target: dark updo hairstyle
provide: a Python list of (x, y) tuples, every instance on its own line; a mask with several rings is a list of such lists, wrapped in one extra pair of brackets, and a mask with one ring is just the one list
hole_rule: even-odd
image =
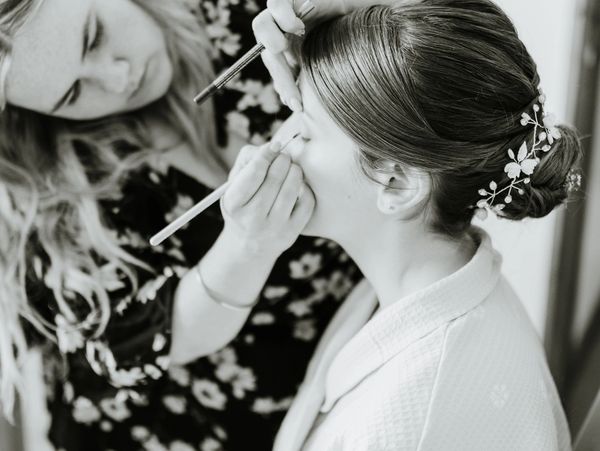
[[(478, 191), (496, 180), (500, 190), (511, 182), (503, 168), (510, 162), (507, 152), (510, 147), (516, 152), (525, 140), (531, 150), (534, 125), (522, 126), (520, 117), (525, 111), (533, 116), (533, 106), (539, 99), (539, 77), (534, 63), (510, 20), (498, 6), (487, 0), (414, 0), (395, 6), (378, 6), (362, 9), (319, 25), (308, 34), (302, 46), (301, 59), (303, 69), (322, 104), (340, 127), (359, 145), (361, 166), (367, 175), (380, 168), (379, 162), (386, 160), (424, 170), (431, 175), (433, 183), (430, 205), (434, 213), (431, 227), (435, 232), (459, 238), (469, 228), (474, 212), (474, 207), (481, 198)], [(554, 142), (550, 151), (538, 155), (541, 160), (533, 173), (530, 185), (518, 185), (524, 189), (523, 195), (516, 194), (500, 215), (513, 220), (544, 217), (567, 198), (566, 178), (570, 170), (576, 166), (581, 156), (581, 146), (576, 133), (568, 127), (558, 126), (562, 138)]]

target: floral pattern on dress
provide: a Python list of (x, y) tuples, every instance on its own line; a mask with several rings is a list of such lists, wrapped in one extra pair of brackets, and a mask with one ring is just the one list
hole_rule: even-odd
[[(32, 270), (38, 283), (29, 287), (40, 311), (57, 326), (58, 347), (39, 338), (44, 353), (48, 403), (52, 418), (50, 439), (58, 449), (69, 451), (201, 450), (205, 451), (270, 450), (277, 430), (296, 393), (321, 334), (346, 295), (363, 276), (339, 246), (326, 240), (302, 237), (278, 259), (255, 308), (236, 338), (226, 348), (183, 366), (169, 363), (172, 303), (179, 280), (208, 251), (222, 230), (223, 220), (217, 203), (159, 246), (149, 246), (148, 239), (182, 211), (207, 195), (211, 189), (172, 167), (146, 167), (140, 168), (126, 181), (120, 198), (102, 201), (101, 207), (120, 245), (155, 270), (154, 274), (135, 267), (139, 289), (132, 294), (128, 279), (113, 266), (102, 267), (102, 280), (109, 291), (113, 312), (105, 333), (98, 338), (68, 329), (68, 320), (58, 315), (51, 288), (57, 284), (52, 272), (37, 255)], [(266, 142), (289, 113), (279, 103), (268, 74), (259, 60), (246, 67), (237, 79), (215, 96), (219, 140), (223, 145), (232, 130), (254, 143)], [(213, 56), (217, 72), (230, 65), (256, 42), (251, 29), (252, 17), (265, 7), (264, 0), (185, 0), (205, 15), (215, 51)]]

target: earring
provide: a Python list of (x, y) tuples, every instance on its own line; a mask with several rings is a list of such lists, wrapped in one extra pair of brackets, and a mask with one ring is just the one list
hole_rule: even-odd
[(380, 210), (384, 213), (394, 213), (397, 208), (397, 207), (394, 203), (389, 201), (390, 200), (384, 200), (380, 206)]

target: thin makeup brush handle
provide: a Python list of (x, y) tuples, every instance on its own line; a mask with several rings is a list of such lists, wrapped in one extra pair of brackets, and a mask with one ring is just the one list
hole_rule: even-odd
[(152, 246), (156, 246), (162, 243), (166, 239), (217, 201), (223, 196), (230, 185), (231, 181), (227, 181), (216, 189), (211, 193), (180, 216), (156, 234), (150, 239), (150, 243)]
[(206, 88), (194, 97), (194, 102), (199, 105), (201, 104), (225, 85), (250, 63), (260, 55), (265, 48), (263, 44), (258, 43), (233, 64), (231, 67), (218, 77)]
[[(258, 43), (239, 59), (228, 69), (224, 73), (218, 77), (207, 87), (194, 97), (194, 102), (199, 105), (201, 104), (225, 85), (250, 63), (259, 56), (265, 48), (263, 44)], [(315, 6), (306, 1), (301, 5), (299, 13), (299, 18), (302, 20), (311, 12), (315, 9)]]
[[(156, 246), (160, 244), (166, 239), (172, 235), (178, 230), (216, 202), (225, 194), (231, 183), (231, 181), (227, 181), (176, 219), (165, 227), (155, 235), (151, 237), (149, 241), (152, 246)], [(279, 152), (281, 152), (295, 139), (300, 135), (297, 132), (293, 137), (288, 140), (285, 144), (281, 146)]]

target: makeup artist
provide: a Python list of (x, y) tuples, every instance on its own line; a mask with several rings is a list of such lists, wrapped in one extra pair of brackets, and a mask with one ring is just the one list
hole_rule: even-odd
[[(267, 450), (296, 391), (318, 339), (341, 301), (362, 276), (339, 246), (322, 239), (296, 238), (312, 213), (314, 198), (299, 169), (267, 141), (287, 114), (262, 64), (253, 64), (201, 109), (191, 102), (192, 96), (256, 42), (251, 21), (266, 5), (252, 0), (4, 0), (0, 1), (0, 243), (0, 399), (4, 413), (11, 415), (16, 388), (22, 388), (21, 359), (29, 346), (42, 350), (50, 422), (49, 439), (60, 450)], [(269, 2), (270, 9), (254, 21), (258, 37), (277, 57), (265, 59), (271, 69), (280, 65), (284, 39), (281, 29), (301, 35), (304, 28), (284, 1)], [(225, 197), (226, 215), (215, 205), (160, 246), (150, 247), (148, 238), (226, 179), (231, 167), (236, 180)], [(318, 0), (315, 18), (343, 12), (348, 2)], [(282, 99), (293, 109), (301, 108), (294, 96)]]

